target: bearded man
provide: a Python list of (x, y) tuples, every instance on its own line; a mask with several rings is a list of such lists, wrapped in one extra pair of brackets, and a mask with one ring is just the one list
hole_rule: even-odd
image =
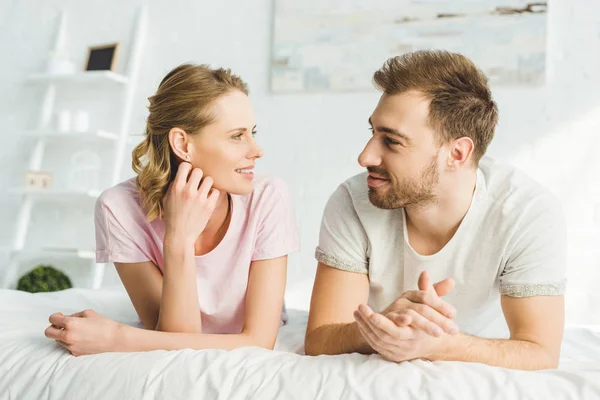
[(374, 84), (383, 92), (375, 109), (368, 119), (372, 134), (357, 161), (367, 171), (343, 182), (329, 199), (324, 212), (316, 255), (318, 263), (305, 342), (306, 354), (377, 353), (394, 362), (416, 359), (465, 361), (525, 370), (557, 368), (564, 325), (564, 301), (566, 252), (565, 223), (559, 202), (550, 192), (516, 169), (484, 156), (498, 123), (498, 111), (484, 74), (466, 56), (443, 51), (418, 51), (389, 59), (374, 75)]

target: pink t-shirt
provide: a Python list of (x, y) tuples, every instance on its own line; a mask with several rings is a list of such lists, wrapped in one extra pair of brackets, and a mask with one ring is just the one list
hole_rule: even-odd
[[(251, 261), (277, 258), (299, 250), (299, 239), (295, 216), (286, 184), (280, 179), (258, 175), (254, 182), (255, 188), (248, 195), (232, 195), (232, 213), (229, 227), (223, 239), (214, 250), (202, 256), (196, 256), (196, 276), (203, 329), (204, 333), (240, 333), (243, 327), (245, 308), (245, 299)], [(101, 263), (109, 262), (132, 263), (151, 261), (164, 272), (163, 243), (165, 231), (164, 221), (158, 218), (149, 223), (140, 204), (140, 197), (135, 184), (135, 177), (104, 191), (97, 200), (95, 212), (96, 260)]]

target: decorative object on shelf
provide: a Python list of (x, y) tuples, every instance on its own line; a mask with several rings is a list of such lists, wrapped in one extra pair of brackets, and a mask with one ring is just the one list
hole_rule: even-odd
[(110, 44), (99, 46), (94, 46), (89, 48), (85, 70), (87, 71), (104, 70), (108, 70), (112, 71), (116, 63), (117, 53), (119, 47), (119, 43)]
[(98, 184), (101, 167), (101, 160), (97, 153), (85, 150), (76, 153), (71, 157), (70, 166), (70, 171), (68, 179), (68, 189), (85, 192), (88, 191), (97, 190), (99, 186)]
[(66, 274), (50, 265), (40, 265), (35, 268), (24, 275), (19, 280), (17, 286), (17, 290), (33, 293), (44, 292), (51, 292), (65, 290), (73, 287), (71, 280)]
[(66, 132), (70, 131), (71, 127), (71, 114), (70, 110), (62, 109), (64, 110), (60, 110), (57, 114), (57, 130), (60, 132)]
[(53, 176), (52, 172), (48, 171), (36, 171), (28, 170), (25, 175), (25, 188), (44, 189), (51, 189), (53, 182)]
[(46, 73), (53, 74), (71, 74), (75, 72), (75, 65), (73, 61), (69, 59), (69, 55), (63, 50), (59, 51), (55, 51), (51, 52), (48, 60), (47, 69)]
[[(142, 63), (147, 31), (147, 6), (142, 4), (136, 17), (132, 40), (128, 44), (128, 61), (121, 73), (114, 72), (119, 44), (91, 47), (82, 65), (71, 74), (63, 73), (72, 69), (68, 62), (60, 63), (25, 78), (26, 83), (39, 85), (44, 89), (36, 126), (25, 133), (35, 139), (35, 145), (29, 156), (28, 171), (40, 171), (47, 152), (56, 158), (56, 151), (69, 151), (70, 156), (59, 155), (65, 176), (58, 188), (43, 190), (26, 187), (9, 188), (8, 193), (22, 196), (17, 215), (6, 266), (0, 266), (3, 270), (1, 288), (14, 287), (23, 261), (38, 257), (37, 251), (27, 249), (28, 235), (34, 224), (31, 216), (33, 207), (46, 202), (52, 203), (53, 209), (67, 201), (75, 209), (85, 209), (77, 206), (80, 200), (87, 202), (97, 197), (104, 187), (116, 185), (122, 180), (123, 166), (126, 162), (132, 117), (134, 110), (136, 84)], [(86, 95), (87, 100), (94, 100), (96, 89), (109, 86), (124, 88), (114, 93), (123, 110), (116, 123), (120, 128), (115, 133), (90, 128), (89, 116), (75, 110), (85, 110), (91, 114), (94, 110), (93, 105), (79, 103), (62, 116), (63, 123), (59, 124), (56, 105), (59, 98), (73, 94), (72, 90), (63, 91), (63, 86), (79, 85), (77, 93)], [(91, 274), (90, 287), (101, 288), (105, 267), (105, 263), (96, 263), (94, 253), (83, 249), (60, 250), (43, 250), (59, 257), (77, 257), (78, 264), (89, 265)], [(89, 35), (90, 29), (68, 33), (67, 28), (67, 13), (61, 10), (53, 46), (52, 59), (69, 60), (64, 50), (71, 49), (68, 38)], [(71, 157), (73, 149), (94, 151), (102, 142), (102, 161), (106, 155), (111, 161), (105, 174), (111, 175), (105, 180), (100, 178), (101, 159), (99, 155), (86, 152)], [(61, 146), (61, 141), (69, 141), (75, 139), (72, 146)], [(112, 150), (105, 152), (104, 144), (111, 145)], [(73, 230), (73, 234), (81, 236), (86, 234)], [(85, 207), (86, 213), (94, 210), (90, 207)], [(78, 131), (88, 131), (84, 135)], [(58, 145), (48, 146), (51, 142)], [(95, 118), (91, 126), (96, 124)]]
[(77, 110), (74, 115), (73, 118), (73, 130), (77, 132), (87, 132), (89, 128), (89, 113), (86, 111), (81, 110)]

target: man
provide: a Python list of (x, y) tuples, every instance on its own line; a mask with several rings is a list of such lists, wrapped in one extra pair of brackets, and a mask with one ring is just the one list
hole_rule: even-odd
[(547, 191), (520, 172), (483, 156), (494, 135), (499, 114), (484, 75), (466, 56), (442, 51), (420, 51), (389, 59), (374, 76), (374, 83), (383, 93), (369, 120), (372, 136), (357, 161), (368, 171), (345, 181), (332, 195), (324, 211), (316, 257), (319, 262), (313, 292), (305, 344), (306, 354), (375, 353), (395, 362), (414, 359), (469, 361), (510, 368), (531, 370), (557, 367), (564, 324), (565, 256), (566, 243), (564, 218), (558, 201)]

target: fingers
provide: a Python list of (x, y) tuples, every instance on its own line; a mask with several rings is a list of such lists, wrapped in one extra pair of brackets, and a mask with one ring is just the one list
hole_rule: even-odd
[(447, 278), (432, 285), (431, 286), (429, 274), (427, 271), (423, 271), (420, 275), (418, 281), (418, 286), (419, 290), (426, 291), (434, 291), (439, 297), (444, 296), (450, 293), (454, 287), (455, 283), (453, 279)]
[(186, 186), (187, 189), (190, 193), (195, 194), (199, 189), (203, 175), (203, 171), (199, 168), (192, 168)]
[(181, 162), (179, 165), (175, 178), (173, 183), (174, 183), (177, 188), (180, 189), (184, 188), (188, 180), (188, 177), (192, 169), (192, 165), (188, 162)]
[(456, 315), (456, 309), (451, 305), (440, 298), (435, 292), (431, 291), (409, 291), (405, 293), (404, 292), (403, 297), (409, 300), (413, 303), (423, 304), (428, 306), (435, 310), (439, 313), (448, 318), (454, 318)]
[(387, 351), (389, 346), (387, 342), (381, 341), (377, 335), (373, 330), (373, 327), (368, 323), (368, 319), (358, 310), (354, 312), (354, 316), (357, 323), (357, 326), (362, 335), (365, 339), (369, 346), (379, 353), (383, 351)]
[(66, 327), (65, 324), (67, 320), (67, 317), (63, 314), (59, 312), (52, 314), (49, 318), (49, 322), (56, 327), (64, 329)]
[(418, 286), (419, 290), (426, 291), (434, 291), (433, 287), (431, 284), (428, 272), (427, 271), (423, 271), (420, 275), (418, 281)]
[(96, 314), (94, 313), (96, 312), (90, 309), (87, 309), (80, 312), (75, 313), (70, 315), (70, 317), (85, 318), (92, 316), (92, 314)]
[[(215, 181), (209, 176), (204, 177), (203, 171), (199, 168), (192, 168), (190, 164), (190, 167), (184, 169), (187, 169), (189, 174), (189, 180), (186, 175), (187, 182), (185, 182), (185, 186), (188, 192), (192, 194), (198, 194), (201, 199), (208, 199), (213, 192), (212, 187)], [(182, 170), (181, 165), (177, 176), (179, 176), (179, 172)], [(216, 199), (218, 199), (218, 190), (216, 194)]]
[(383, 315), (378, 313), (374, 313), (367, 305), (360, 305), (357, 311), (361, 318), (361, 320), (367, 324), (369, 329), (374, 333), (377, 338), (384, 342), (393, 344), (398, 340), (413, 339), (412, 329), (408, 325), (404, 326), (399, 326)]
[(66, 343), (66, 331), (57, 327), (53, 325), (50, 325), (44, 332), (45, 336), (51, 339), (58, 340), (62, 342)]
[(397, 325), (397, 326), (401, 327), (404, 326), (408, 326), (411, 324), (412, 320), (411, 316), (403, 312), (392, 312), (388, 314), (385, 316)]
[(209, 197), (209, 193), (211, 189), (214, 182), (212, 178), (208, 176), (207, 175), (203, 181), (198, 190), (201, 199), (204, 199)]
[(381, 340), (387, 341), (393, 343), (399, 340), (406, 340), (414, 338), (413, 330), (409, 327), (409, 323), (403, 326), (399, 326), (385, 316), (374, 312), (368, 320), (367, 320), (373, 331)]
[[(412, 304), (405, 312), (411, 311), (410, 315), (412, 319), (412, 325), (419, 321), (421, 322), (418, 328), (426, 332), (434, 332), (433, 327), (432, 329), (430, 323), (440, 328), (445, 332), (452, 335), (458, 333), (458, 326), (450, 319), (441, 314), (434, 309), (426, 305), (420, 304)], [(423, 321), (422, 317), (427, 320), (427, 324)]]
[(411, 326), (424, 332), (434, 337), (441, 337), (443, 333), (442, 328), (437, 324), (426, 318), (422, 315), (411, 309), (405, 310), (405, 313), (411, 320)]
[(455, 285), (455, 281), (451, 278), (447, 278), (433, 285), (434, 289), (438, 296), (443, 297), (441, 296), (445, 296), (450, 293), (453, 289)]
[(214, 208), (215, 207), (220, 195), (220, 194), (219, 190), (212, 188), (214, 189), (210, 190), (208, 198), (208, 205)]

